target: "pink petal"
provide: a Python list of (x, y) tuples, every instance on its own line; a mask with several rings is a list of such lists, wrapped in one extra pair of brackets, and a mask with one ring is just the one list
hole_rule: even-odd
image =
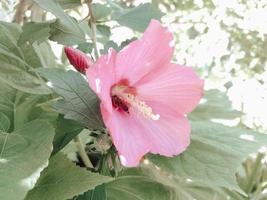
[(179, 115), (177, 116), (165, 114), (161, 115), (159, 120), (155, 121), (150, 119), (145, 118), (136, 111), (131, 112), (130, 114), (114, 111), (111, 113), (107, 112), (102, 103), (101, 110), (105, 124), (108, 128), (112, 137), (115, 146), (119, 153), (121, 161), (124, 166), (131, 167), (137, 166), (144, 155), (149, 152), (166, 156), (170, 156), (177, 155), (186, 149), (190, 142), (190, 127), (187, 119), (183, 116)]
[(101, 112), (106, 126), (109, 130), (113, 140), (113, 142), (120, 156), (121, 163), (125, 166), (130, 167), (134, 167), (138, 165), (143, 155), (144, 155), (149, 151), (150, 147), (150, 142), (145, 138), (144, 131), (142, 126), (140, 126), (139, 119), (133, 117), (127, 113), (119, 112), (115, 110), (111, 113), (105, 110), (105, 106), (101, 103)]
[(81, 51), (77, 49), (75, 49), (71, 47), (65, 47), (64, 49), (65, 53), (68, 58), (68, 59), (73, 66), (74, 66), (76, 70), (82, 73), (84, 73), (86, 69), (90, 67), (93, 63), (91, 59), (85, 54)]
[(165, 64), (170, 62), (173, 52), (173, 39), (172, 35), (168, 29), (161, 26), (160, 21), (152, 20), (149, 25), (141, 39), (135, 41), (131, 43), (118, 54), (116, 62), (116, 70), (118, 79), (128, 79), (130, 82), (130, 84), (133, 84), (144, 76), (148, 73), (152, 73), (155, 69), (163, 67)]
[(199, 102), (203, 94), (203, 88), (204, 82), (196, 74), (192, 68), (181, 66), (174, 64), (170, 64), (162, 69), (149, 74), (136, 84), (137, 89), (139, 98), (146, 102), (149, 106), (150, 105), (155, 108), (162, 108), (162, 113), (167, 112), (175, 114), (183, 114), (191, 112), (195, 108)]
[(111, 86), (115, 84), (115, 64), (116, 54), (115, 50), (111, 49), (109, 49), (109, 51), (108, 55), (102, 55), (93, 66), (86, 70), (86, 75), (90, 86), (99, 97), (101, 101), (105, 106), (108, 111), (112, 112), (112, 104), (111, 100), (110, 93)]
[(147, 140), (151, 142), (151, 146), (150, 151), (151, 153), (158, 154), (171, 157), (172, 156), (177, 155), (183, 152), (188, 146), (190, 142), (190, 126), (188, 120), (184, 116), (180, 115), (174, 115), (166, 112), (160, 115), (160, 119), (156, 121), (148, 119), (139, 120), (143, 127), (143, 131), (146, 135)]

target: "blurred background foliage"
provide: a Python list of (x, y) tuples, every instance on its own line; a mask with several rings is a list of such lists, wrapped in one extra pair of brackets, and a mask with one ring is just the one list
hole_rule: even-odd
[[(247, 127), (263, 133), (267, 132), (267, 1), (261, 0), (227, 0), (223, 1), (217, 0), (155, 0), (150, 1), (142, 0), (128, 0), (102, 1), (94, 1), (94, 13), (97, 26), (97, 38), (101, 53), (106, 53), (109, 47), (119, 50), (142, 34), (148, 23), (148, 15), (158, 19), (162, 16), (162, 21), (174, 34), (176, 43), (174, 61), (180, 64), (195, 67), (201, 76), (205, 79), (207, 92), (202, 104), (197, 108), (192, 118), (200, 120), (212, 117), (210, 120), (233, 126)], [(88, 12), (87, 7), (81, 0), (56, 0), (72, 18), (59, 12), (56, 20), (50, 12), (55, 13), (52, 6), (47, 3), (41, 3), (46, 10), (51, 11), (46, 12), (34, 3), (39, 1), (24, 0), (20, 1), (8, 0), (0, 0), (0, 20), (8, 22), (13, 21), (23, 25), (22, 29), (15, 27), (21, 34), (19, 38), (14, 35), (20, 45), (15, 56), (20, 58), (11, 61), (18, 65), (25, 64), (29, 68), (36, 66), (51, 67), (51, 66), (60, 68), (67, 64), (66, 58), (62, 52), (62, 45), (70, 45), (77, 44), (78, 48), (89, 54), (93, 54), (93, 45), (90, 37), (91, 31), (87, 24), (86, 19)], [(237, 175), (238, 184), (249, 195), (250, 199), (261, 200), (267, 199), (267, 160), (264, 152), (257, 155), (252, 155), (243, 163), (243, 167)], [(39, 90), (43, 83), (31, 73), (26, 76), (35, 77), (39, 85), (35, 90)], [(32, 102), (44, 102), (40, 97), (36, 96), (28, 104)], [(10, 54), (5, 54), (1, 59), (7, 59)], [(5, 29), (3, 24), (0, 24), (0, 30)], [(238, 110), (233, 112), (231, 104)], [(20, 106), (19, 100), (15, 100), (16, 105)], [(152, 2), (152, 7), (144, 3)], [(37, 55), (38, 59), (33, 56), (30, 57), (26, 55)], [(17, 83), (19, 89), (24, 86)], [(78, 20), (79, 25), (72, 22)], [(42, 95), (50, 92), (43, 91)], [(28, 120), (29, 116), (25, 116), (25, 120)], [(47, 42), (48, 37), (51, 41)], [(11, 45), (10, 49), (14, 50)]]

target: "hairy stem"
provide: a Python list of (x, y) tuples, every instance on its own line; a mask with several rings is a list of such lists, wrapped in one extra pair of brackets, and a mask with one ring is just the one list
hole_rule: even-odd
[(16, 10), (13, 20), (13, 22), (15, 22), (21, 24), (23, 23), (25, 15), (26, 10), (27, 11), (29, 4), (28, 6), (27, 0), (21, 0), (18, 4)]
[(79, 136), (79, 135), (75, 137), (74, 140), (75, 143), (78, 151), (78, 153), (80, 156), (84, 164), (87, 168), (94, 168), (86, 152), (85, 151), (84, 145), (83, 144)]
[(98, 59), (99, 57), (98, 49), (97, 46), (96, 31), (96, 23), (93, 12), (92, 5), (92, 0), (88, 0), (87, 4), (88, 6), (90, 19), (89, 19), (88, 23), (91, 29), (91, 37), (93, 42), (94, 50), (95, 59)]

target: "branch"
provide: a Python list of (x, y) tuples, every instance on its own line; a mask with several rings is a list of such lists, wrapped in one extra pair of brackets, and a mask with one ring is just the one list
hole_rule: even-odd
[(17, 8), (14, 16), (13, 21), (14, 22), (21, 24), (24, 22), (25, 13), (27, 10), (29, 6), (27, 2), (27, 0), (22, 0), (17, 4)]
[(83, 144), (79, 136), (79, 135), (75, 137), (74, 140), (75, 143), (78, 151), (78, 153), (80, 156), (84, 164), (87, 168), (94, 168), (86, 152), (85, 151), (84, 145)]
[(93, 13), (92, 4), (92, 0), (88, 0), (87, 3), (88, 6), (90, 19), (89, 18), (88, 25), (90, 26), (91, 30), (91, 37), (93, 42), (94, 50), (95, 57), (96, 61), (99, 57), (99, 55), (97, 46), (96, 31), (96, 23)]

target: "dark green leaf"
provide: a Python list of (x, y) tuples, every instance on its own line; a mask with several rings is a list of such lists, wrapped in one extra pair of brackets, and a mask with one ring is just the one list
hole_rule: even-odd
[(103, 185), (100, 185), (96, 187), (94, 188), (96, 189), (90, 190), (86, 192), (82, 195), (80, 195), (77, 197), (73, 198), (73, 200), (107, 200), (106, 188), (105, 184), (101, 184)]
[(94, 189), (96, 186), (112, 181), (111, 177), (104, 176), (88, 171), (84, 168), (79, 167), (74, 164), (63, 155), (59, 153), (54, 156), (50, 159), (48, 167), (43, 171), (35, 186), (27, 195), (26, 200), (63, 200), (71, 198), (76, 195), (78, 195), (85, 192), (89, 189)]
[(64, 114), (66, 119), (72, 119), (88, 127), (93, 128), (101, 128), (103, 125), (100, 113), (99, 106), (99, 100), (90, 88), (86, 80), (82, 77), (80, 73), (72, 71), (66, 71), (58, 69), (38, 69), (38, 72), (48, 80), (52, 83), (52, 89), (64, 99), (59, 100), (55, 106), (56, 109), (59, 113)]
[(53, 154), (57, 153), (60, 150), (66, 145), (76, 136), (83, 130), (83, 127), (78, 123), (72, 120), (64, 119), (63, 116), (60, 115), (57, 121), (56, 128), (56, 134), (54, 138), (53, 145)]
[[(84, 43), (86, 42), (84, 35), (77, 34), (73, 29), (74, 28), (70, 28), (63, 23), (62, 22), (62, 21), (57, 19), (54, 23), (51, 24), (51, 31), (50, 33), (51, 35), (49, 39), (50, 39), (64, 45), (74, 45)], [(81, 29), (79, 25), (79, 29)]]
[(54, 130), (46, 121), (40, 120), (36, 120), (26, 124), (22, 127), (14, 132), (9, 134), (5, 133), (0, 134), (0, 177), (0, 199), (17, 200), (23, 199), (27, 191), (32, 188), (41, 171), (47, 165), (47, 161), (49, 157), (52, 150), (52, 142), (54, 135)]
[(4, 113), (0, 112), (0, 133), (1, 131), (5, 132), (9, 132), (8, 131), (10, 127), (10, 121), (9, 119)]

